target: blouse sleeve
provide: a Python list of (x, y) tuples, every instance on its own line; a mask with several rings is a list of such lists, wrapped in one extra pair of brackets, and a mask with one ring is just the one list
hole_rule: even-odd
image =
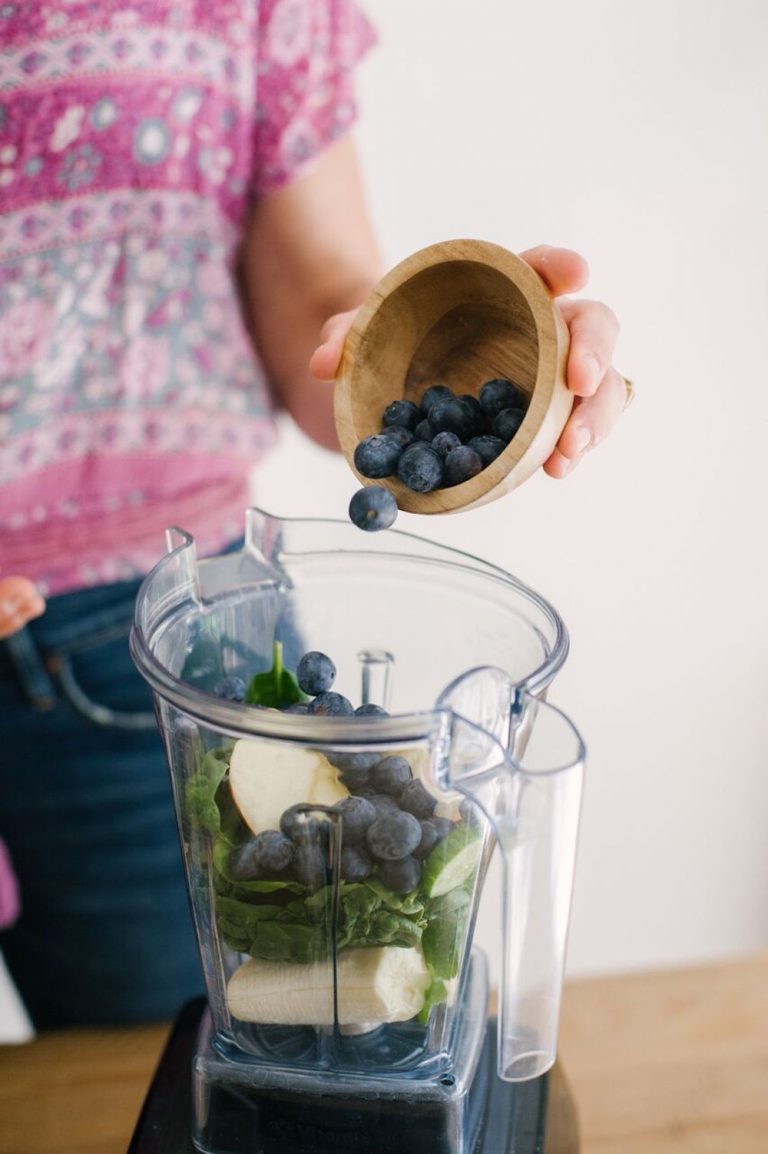
[(375, 31), (353, 0), (260, 0), (257, 76), (257, 99), (252, 198), (262, 198), (297, 177), (325, 147), (345, 133), (356, 118), (354, 66), (376, 40)]

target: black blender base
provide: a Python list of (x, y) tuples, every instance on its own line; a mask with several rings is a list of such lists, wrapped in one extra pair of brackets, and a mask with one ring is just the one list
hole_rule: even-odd
[[(512, 1084), (501, 1081), (496, 1075), (496, 1023), (489, 1020), (484, 1046), (470, 1096), (470, 1131), (473, 1136), (472, 1154), (544, 1154), (549, 1078), (548, 1074), (529, 1082)], [(192, 1098), (190, 1069), (205, 1001), (202, 997), (186, 1004), (178, 1017), (151, 1084), (127, 1154), (197, 1154), (191, 1138)], [(262, 1124), (257, 1145), (250, 1145), (255, 1154), (337, 1154), (346, 1148), (338, 1132), (325, 1134), (295, 1110), (286, 1114), (277, 1100), (272, 1113), (263, 1101), (260, 1108)], [(434, 1131), (417, 1134), (406, 1123), (407, 1141), (393, 1136), (393, 1148), (404, 1154), (451, 1154)], [(360, 1148), (355, 1154), (377, 1154), (390, 1149), (379, 1119), (369, 1146)]]

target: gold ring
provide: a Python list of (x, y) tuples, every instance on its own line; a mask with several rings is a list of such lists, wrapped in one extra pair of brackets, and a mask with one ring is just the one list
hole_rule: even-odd
[(634, 399), (635, 393), (633, 382), (629, 379), (622, 376), (622, 379), (625, 385), (626, 391), (626, 398), (624, 408), (625, 411), (630, 406)]

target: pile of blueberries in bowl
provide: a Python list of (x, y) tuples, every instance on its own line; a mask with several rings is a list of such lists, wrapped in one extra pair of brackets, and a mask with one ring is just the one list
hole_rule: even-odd
[[(457, 395), (445, 385), (433, 385), (426, 390), (419, 404), (406, 399), (394, 400), (384, 411), (381, 431), (360, 441), (354, 452), (354, 466), (362, 476), (374, 480), (395, 476), (413, 492), (424, 493), (461, 484), (471, 479), (493, 462), (513, 439), (524, 419), (529, 400), (524, 390), (507, 379), (497, 378), (484, 383), (477, 397), (470, 394)], [(351, 520), (360, 528), (370, 531), (391, 527), (397, 514), (397, 505), (392, 493), (380, 486), (368, 486), (353, 495), (349, 510)]]

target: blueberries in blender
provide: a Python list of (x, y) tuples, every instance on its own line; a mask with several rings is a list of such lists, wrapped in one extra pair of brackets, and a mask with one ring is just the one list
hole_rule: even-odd
[(229, 701), (238, 702), (244, 702), (246, 691), (246, 683), (242, 678), (235, 676), (231, 677), (226, 677), (215, 686), (214, 691), (215, 695)]
[(498, 437), (506, 443), (510, 442), (517, 432), (521, 425), (525, 416), (525, 411), (518, 408), (509, 408), (501, 411), (494, 420), (493, 425), (493, 429), (494, 435)]
[(341, 815), (342, 821), (341, 829), (343, 846), (349, 846), (364, 843), (366, 831), (376, 818), (378, 812), (368, 799), (357, 796), (350, 796), (335, 804), (333, 808), (335, 812)]
[(229, 868), (233, 879), (237, 881), (255, 880), (266, 875), (278, 873), (289, 866), (294, 854), (294, 845), (281, 831), (269, 830), (259, 834), (233, 849), (229, 856)]
[(506, 446), (504, 441), (499, 438), (492, 435), (481, 435), (471, 439), (468, 443), (468, 447), (474, 450), (481, 459), (483, 463), (483, 467), (487, 467), (494, 460), (503, 452)]
[(388, 795), (371, 792), (370, 794), (366, 793), (366, 797), (374, 807), (378, 817), (393, 813), (399, 812), (399, 807), (397, 801), (392, 797)]
[(481, 457), (467, 445), (460, 445), (450, 451), (445, 459), (443, 477), (445, 486), (452, 486), (460, 484), (477, 475), (484, 467)]
[(282, 712), (294, 714), (309, 714), (309, 702), (294, 702), (282, 710)]
[(421, 864), (412, 856), (407, 856), (399, 860), (382, 862), (379, 866), (379, 876), (382, 883), (388, 888), (397, 893), (404, 894), (410, 892), (418, 886), (421, 874)]
[(407, 487), (416, 492), (427, 492), (438, 488), (442, 482), (443, 470), (442, 462), (438, 454), (428, 445), (416, 442), (404, 450), (398, 463), (398, 477)]
[(358, 529), (364, 529), (368, 533), (376, 533), (380, 529), (388, 529), (394, 524), (397, 517), (397, 502), (388, 489), (382, 489), (381, 485), (366, 485), (365, 489), (358, 489), (349, 503), (349, 518), (353, 525), (357, 525)]
[(414, 433), (407, 428), (400, 425), (392, 425), (385, 427), (382, 431), (382, 435), (386, 436), (393, 440), (402, 450), (415, 440)]
[(327, 655), (318, 651), (309, 651), (302, 656), (297, 665), (296, 675), (299, 686), (303, 692), (311, 696), (326, 692), (331, 688), (336, 676), (336, 667)]
[(315, 890), (322, 888), (328, 881), (328, 867), (325, 853), (319, 845), (314, 843), (301, 844), (296, 846), (294, 853), (293, 871), (297, 880), (301, 884)]
[(431, 443), (432, 447), (439, 455), (444, 460), (451, 450), (461, 445), (461, 441), (455, 433), (445, 431), (437, 434), (433, 439)]
[(435, 431), (430, 423), (428, 419), (423, 419), (416, 427), (414, 434), (416, 440), (430, 443), (435, 435)]
[(412, 432), (423, 417), (419, 407), (411, 401), (403, 399), (394, 401), (388, 405), (383, 414), (383, 426), (401, 426)]
[(393, 438), (382, 434), (365, 437), (356, 447), (354, 453), (354, 464), (359, 473), (370, 479), (378, 479), (390, 476), (395, 472), (401, 452), (400, 447)]
[(448, 818), (434, 816), (429, 819), (431, 823), (435, 828), (437, 832), (439, 842), (445, 839), (454, 828), (455, 823)]
[(381, 759), (381, 754), (373, 752), (360, 752), (352, 753), (337, 751), (329, 751), (326, 755), (331, 764), (341, 771), (346, 772), (357, 772), (371, 770)]
[(421, 841), (422, 832), (420, 822), (410, 814), (401, 811), (386, 813), (376, 819), (368, 829), (366, 835), (366, 845), (371, 854), (380, 862), (396, 861), (411, 855)]
[(312, 816), (309, 812), (306, 804), (299, 803), (286, 809), (280, 817), (280, 831), (295, 844), (316, 844), (323, 840), (326, 833), (327, 822)]
[(420, 819), (430, 818), (436, 808), (437, 800), (424, 786), (420, 780), (416, 779), (408, 782), (402, 792), (399, 803), (402, 809)]
[(354, 709), (350, 701), (341, 694), (332, 691), (318, 694), (309, 704), (309, 712), (313, 715), (340, 716), (348, 716), (354, 714)]
[(428, 415), (435, 401), (449, 399), (454, 396), (451, 389), (444, 385), (439, 384), (428, 387), (425, 391), (421, 399), (421, 406), (422, 412)]
[(386, 757), (372, 770), (371, 779), (372, 784), (378, 793), (395, 797), (399, 797), (407, 783), (412, 780), (412, 772), (410, 764), (404, 757), (394, 755)]
[(356, 716), (389, 716), (388, 712), (380, 706), (373, 703), (367, 703), (356, 708), (355, 713)]
[(343, 849), (341, 855), (340, 872), (343, 880), (350, 883), (357, 883), (365, 881), (373, 871), (373, 863), (368, 853), (361, 846), (350, 846)]
[(515, 407), (523, 408), (527, 407), (527, 397), (523, 390), (519, 388), (507, 379), (496, 378), (487, 382), (481, 387), (479, 394), (479, 403), (484, 413), (493, 420), (502, 410)]

